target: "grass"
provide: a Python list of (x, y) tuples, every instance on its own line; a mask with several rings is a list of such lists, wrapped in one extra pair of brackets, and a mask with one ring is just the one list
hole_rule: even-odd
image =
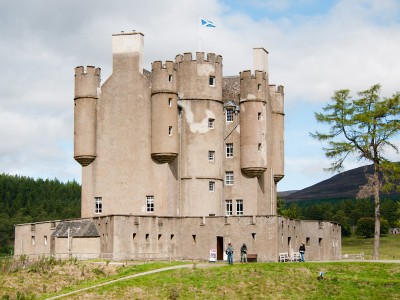
[[(373, 247), (373, 238), (368, 238), (354, 236), (342, 238), (342, 254), (355, 254), (364, 253), (365, 260), (372, 259)], [(379, 252), (381, 260), (400, 260), (400, 235), (387, 235), (380, 238), (380, 243)]]
[[(205, 268), (198, 264), (190, 268), (171, 270), (125, 280), (88, 290), (68, 297), (68, 299), (223, 299), (382, 299), (400, 299), (400, 263), (368, 262), (342, 262), (271, 263), (253, 263), (245, 264), (235, 263), (232, 267), (224, 263), (205, 264), (211, 268)], [(98, 262), (92, 261), (80, 262), (75, 260), (59, 261), (48, 259), (42, 259), (35, 263), (19, 260), (14, 267), (11, 261), (0, 260), (0, 299), (44, 299), (54, 295), (58, 295), (146, 271), (182, 264), (182, 262), (162, 262), (117, 264), (108, 261)], [(373, 239), (351, 237), (342, 239), (342, 253), (354, 254), (364, 252), (367, 259), (371, 258), (373, 243)], [(381, 238), (380, 259), (400, 259), (400, 236), (390, 235)], [(317, 280), (319, 272), (325, 272), (323, 280)]]
[[(85, 299), (352, 299), (400, 299), (400, 264), (394, 263), (376, 263), (348, 262), (314, 263), (273, 263), (237, 264), (231, 266), (224, 264), (211, 268), (197, 268), (173, 270), (118, 282), (114, 284), (84, 292)], [(323, 280), (318, 280), (318, 275), (320, 271), (325, 273)], [(78, 294), (67, 299), (82, 299), (82, 295)]]

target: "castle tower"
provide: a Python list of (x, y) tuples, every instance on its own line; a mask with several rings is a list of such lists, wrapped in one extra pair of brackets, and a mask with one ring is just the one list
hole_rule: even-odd
[(266, 72), (257, 70), (253, 76), (250, 71), (244, 71), (240, 73), (240, 110), (241, 114), (240, 121), (240, 145), (241, 149), (240, 156), (242, 172), (249, 177), (259, 177), (264, 173), (267, 167), (266, 112), (267, 88), (267, 77)]
[(176, 65), (171, 61), (167, 61), (164, 66), (160, 61), (157, 61), (152, 64), (152, 74), (151, 111), (152, 136), (151, 157), (159, 163), (168, 163), (176, 158), (179, 151), (178, 115), (177, 78)]
[(181, 181), (180, 186), (181, 196), (181, 209), (183, 215), (207, 215), (212, 214), (221, 215), (223, 211), (222, 197), (223, 189), (223, 140), (224, 126), (222, 92), (222, 57), (210, 52), (205, 60), (203, 52), (198, 52), (194, 61), (191, 52), (176, 56), (176, 61), (178, 68), (178, 95), (183, 107), (183, 114), (181, 128), (181, 144), (180, 167)]
[(92, 66), (88, 66), (86, 70), (81, 66), (75, 68), (75, 85), (74, 108), (74, 159), (84, 167), (89, 165), (96, 159), (96, 134), (97, 118), (96, 109), (98, 97), (97, 88), (99, 87), (100, 79), (100, 68), (96, 68)]

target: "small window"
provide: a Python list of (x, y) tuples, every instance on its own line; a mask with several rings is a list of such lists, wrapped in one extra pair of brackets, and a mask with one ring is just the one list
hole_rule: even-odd
[(261, 89), (261, 84), (258, 84), (257, 87), (258, 91), (262, 90)]
[(44, 238), (44, 244), (47, 245), (47, 235), (45, 235)]
[(233, 156), (233, 143), (227, 143), (226, 146), (226, 157), (228, 158), (232, 158)]
[(146, 196), (146, 211), (149, 212), (154, 212), (154, 196)]
[(195, 244), (196, 242), (196, 235), (192, 235), (193, 241)]
[(232, 200), (227, 200), (225, 201), (226, 207), (226, 214), (227, 216), (231, 216), (232, 214)]
[(172, 234), (171, 233), (170, 238), (171, 241), (174, 240), (174, 234)]
[(102, 197), (95, 197), (95, 214), (98, 214), (102, 213)]
[(243, 200), (239, 199), (240, 200), (236, 200), (236, 205), (237, 215), (243, 215)]
[(306, 246), (310, 246), (310, 237), (306, 237)]
[(35, 231), (36, 227), (35, 229), (35, 224), (31, 224), (31, 231)]
[(169, 74), (168, 79), (169, 82), (172, 82), (172, 78), (173, 78), (171, 74)]
[(215, 190), (215, 182), (213, 181), (209, 181), (208, 187), (210, 192), (214, 192)]
[(226, 122), (233, 122), (233, 109), (227, 109), (226, 112)]
[(258, 117), (257, 115), (258, 120), (261, 120), (261, 112), (258, 112)]
[(136, 237), (136, 233), (133, 233), (132, 236), (132, 240), (134, 241)]
[(31, 244), (34, 245), (35, 245), (35, 236), (31, 236)]
[(209, 85), (211, 86), (215, 86), (215, 76), (210, 76), (209, 79)]
[(172, 98), (169, 98), (168, 101), (168, 107), (172, 107)]
[(149, 233), (145, 234), (145, 240), (148, 241), (149, 239), (149, 234), (147, 234)]
[(172, 136), (172, 126), (169, 126), (168, 131), (169, 136)]
[(210, 162), (214, 162), (215, 160), (215, 151), (211, 151), (211, 149), (208, 153), (208, 159)]
[(322, 245), (322, 243), (323, 239), (321, 238), (320, 237), (318, 241), (320, 248)]
[(227, 171), (225, 174), (225, 184), (228, 185), (233, 185), (234, 183), (234, 176), (233, 171)]
[(214, 129), (214, 127), (215, 119), (209, 118), (208, 121), (208, 128), (213, 129)]
[(160, 240), (162, 236), (162, 234), (158, 234), (158, 240)]
[(261, 143), (259, 143), (258, 146), (258, 151), (261, 151)]

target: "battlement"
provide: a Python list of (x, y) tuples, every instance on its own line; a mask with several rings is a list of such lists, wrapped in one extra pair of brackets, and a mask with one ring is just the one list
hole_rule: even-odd
[(101, 69), (94, 66), (87, 66), (86, 68), (82, 66), (79, 66), (75, 68), (75, 75), (87, 75), (85, 74), (91, 75), (100, 76)]
[(207, 62), (213, 64), (222, 64), (222, 57), (221, 55), (217, 55), (214, 53), (207, 53), (207, 57), (205, 60), (205, 53), (203, 52), (196, 52), (196, 60), (193, 60), (193, 56), (191, 52), (188, 52), (183, 54), (178, 54), (175, 59), (175, 63), (180, 63), (186, 61), (195, 61), (198, 63)]
[(152, 71), (158, 70), (165, 69), (172, 72), (177, 70), (177, 65), (175, 62), (171, 61), (166, 61), (163, 65), (162, 61), (154, 61), (152, 64)]
[(247, 70), (240, 72), (240, 80), (249, 80), (253, 79), (266, 80), (266, 72), (256, 70), (253, 75), (251, 71), (252, 70)]
[(270, 86), (269, 84), (269, 88), (270, 92), (284, 94), (284, 86), (280, 85), (277, 88), (275, 84), (271, 84)]

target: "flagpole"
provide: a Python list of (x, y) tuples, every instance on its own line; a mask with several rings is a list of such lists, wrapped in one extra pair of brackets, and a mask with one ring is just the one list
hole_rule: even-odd
[(199, 17), (198, 22), (198, 52), (201, 52), (201, 34), (200, 36), (201, 32), (201, 17)]

